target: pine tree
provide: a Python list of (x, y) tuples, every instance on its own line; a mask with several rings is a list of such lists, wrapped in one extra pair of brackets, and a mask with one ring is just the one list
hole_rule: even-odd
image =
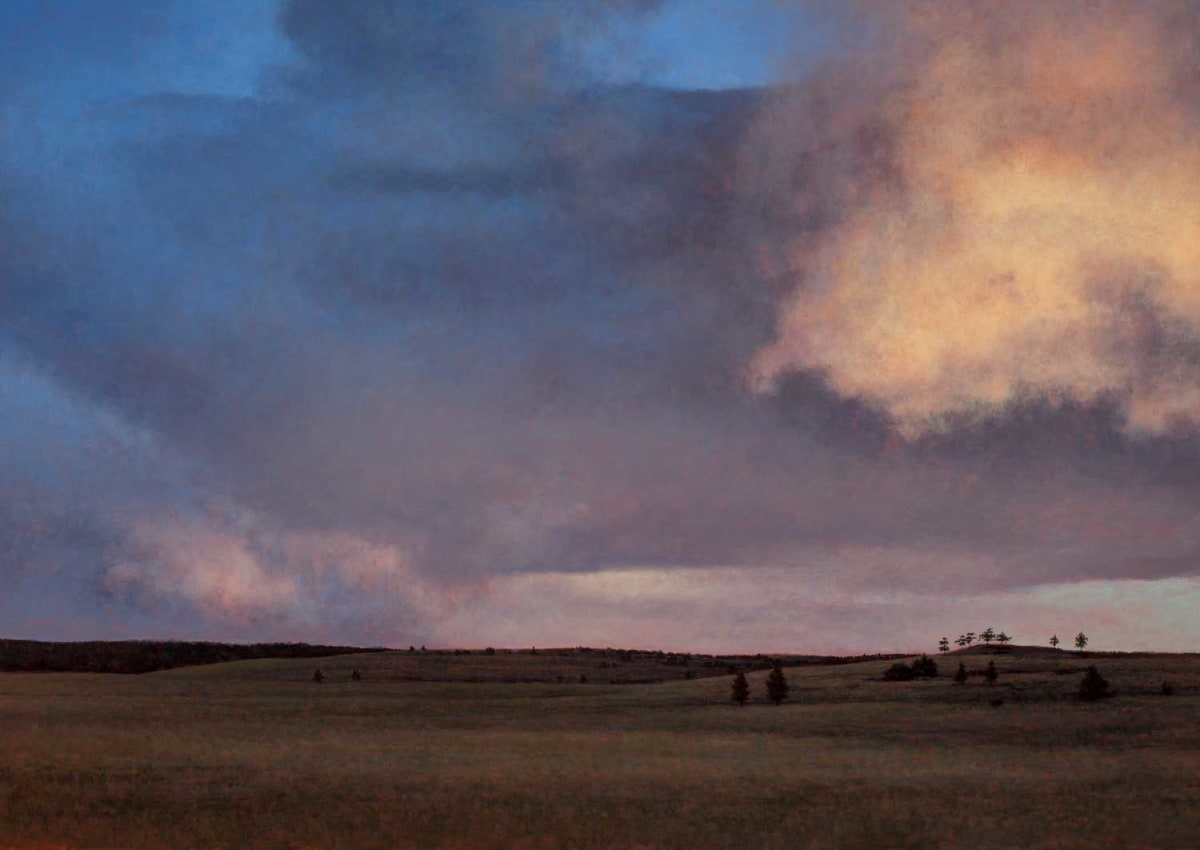
[(1060, 642), (1061, 642), (1056, 633), (1052, 637), (1049, 642), (1052, 647), (1056, 649)]
[(950, 643), (947, 637), (943, 636), (939, 642), (938, 646), (940, 652), (945, 653), (949, 651)]
[(989, 685), (993, 685), (997, 681), (998, 673), (994, 661), (989, 661), (984, 674), (986, 680)]
[(992, 627), (988, 627), (980, 634), (980, 638), (988, 645), (990, 645), (991, 641), (995, 639), (995, 632)]
[(743, 672), (738, 671), (734, 679), (732, 686), (732, 700), (741, 706), (745, 705), (749, 698), (749, 686), (746, 678)]
[(1080, 630), (1075, 639), (1075, 647), (1082, 653), (1088, 642), (1087, 636)]
[(1078, 691), (1078, 699), (1090, 701), (1102, 699), (1112, 696), (1109, 684), (1099, 673), (1096, 667), (1092, 665), (1087, 668), (1084, 678), (1081, 680)]
[(964, 664), (961, 661), (953, 678), (955, 684), (960, 685), (965, 684), (969, 676)]
[(313, 681), (319, 684), (324, 681), (324, 675), (319, 668), (314, 671), (313, 677)]
[(767, 687), (768, 697), (774, 704), (778, 705), (787, 699), (789, 688), (780, 663), (776, 662), (767, 680)]

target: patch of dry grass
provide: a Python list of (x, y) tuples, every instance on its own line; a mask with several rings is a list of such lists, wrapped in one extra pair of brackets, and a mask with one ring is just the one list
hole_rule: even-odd
[[(943, 677), (929, 682), (885, 683), (877, 680), (890, 661), (788, 670), (794, 700), (778, 708), (764, 703), (764, 672), (750, 675), (755, 702), (742, 710), (729, 703), (729, 677), (638, 686), (420, 682), (402, 679), (399, 654), (322, 660), (326, 684), (312, 684), (310, 661), (254, 661), (128, 677), (8, 674), (0, 676), (0, 847), (229, 848), (501, 848), (1188, 847), (1200, 845), (1200, 659), (1180, 656), (1103, 659), (1013, 652), (996, 658), (1001, 681), (953, 686), (946, 677), (958, 660), (941, 658)], [(1069, 698), (1088, 663), (1096, 663), (1119, 692), (1113, 700), (1084, 705)], [(1159, 695), (1162, 680), (1175, 683), (1176, 696)], [(366, 670), (365, 682), (349, 682), (352, 667)], [(505, 657), (474, 657), (473, 663), (505, 664)], [(988, 660), (965, 656), (969, 668)]]

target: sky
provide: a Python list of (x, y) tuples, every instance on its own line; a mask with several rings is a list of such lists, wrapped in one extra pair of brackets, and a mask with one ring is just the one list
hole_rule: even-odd
[(1086, 631), (1094, 649), (1195, 650), (1200, 634), (1200, 260), (1200, 4), (1186, 1), (793, 3), (788, 0), (510, 0), (504, 3), (301, 0), (9, 0), (0, 11), (0, 635), (44, 639), (296, 640), (395, 646), (619, 646), (694, 651), (847, 653), (936, 649), (937, 639), (991, 626), (1031, 645)]

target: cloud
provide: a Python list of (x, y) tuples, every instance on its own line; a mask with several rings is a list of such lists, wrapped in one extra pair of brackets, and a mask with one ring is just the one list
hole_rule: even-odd
[[(977, 259), (966, 235), (984, 233), (982, 197), (1005, 182), (987, 150), (953, 159), (910, 115), (919, 99), (961, 135), (973, 126), (950, 93), (916, 94), (950, 32), (966, 33), (966, 91), (987, 91), (988, 44), (1011, 52), (1022, 27), (994, 9), (951, 21), (949, 7), (877, 27), (897, 39), (890, 48), (772, 91), (688, 92), (608, 82), (586, 47), (593, 19), (610, 60), (644, 20), (640, 5), (292, 3), (281, 20), (300, 60), (251, 97), (72, 89), (44, 99), (7, 100), (0, 155), (0, 457), (7, 477), (0, 495), (1, 568), (15, 586), (2, 613), (53, 637), (55, 619), (115, 634), (380, 641), (607, 642), (635, 633), (646, 643), (696, 617), (724, 640), (753, 627), (755, 598), (780, 598), (768, 635), (816, 636), (789, 623), (787, 604), (859, 627), (933, 586), (968, 598), (1093, 578), (1189, 576), (1195, 573), (1197, 432), (1146, 423), (1133, 401), (1190, 381), (1195, 336), (1166, 271), (1150, 281), (1127, 259), (1068, 287), (1090, 323), (1037, 312), (1020, 318), (1053, 346), (1074, 326), (1081, 353), (1057, 361), (1109, 364), (1116, 378), (1054, 388), (1035, 369), (1032, 343), (1006, 350), (971, 331), (990, 370), (1009, 364), (1022, 378), (991, 394), (987, 369), (967, 403), (905, 359), (891, 367), (915, 379), (888, 383), (855, 366), (891, 337), (849, 333), (896, 304), (892, 334), (915, 332), (916, 308), (945, 312), (938, 298), (818, 273), (864, 244), (888, 265), (953, 263), (937, 254), (926, 148), (945, 160), (957, 250)], [(1055, 111), (1045, 107), (995, 131), (997, 151)], [(773, 394), (751, 393), (744, 378), (752, 362), (772, 378)], [(908, 239), (876, 244), (862, 235), (882, 221)], [(1085, 144), (1075, 156), (1089, 169), (1099, 155)], [(990, 214), (1009, 240), (1009, 212)], [(942, 342), (959, 357), (957, 324)], [(839, 292), (864, 303), (840, 312)]]
[(882, 406), (910, 436), (936, 427), (947, 414), (993, 410), (1025, 392), (1089, 402), (1115, 397), (1135, 432), (1163, 432), (1200, 417), (1200, 380), (1195, 367), (1200, 336), (1200, 284), (1192, 223), (1200, 209), (1200, 164), (1194, 144), (1197, 82), (1192, 71), (1194, 7), (1182, 2), (1021, 4), (897, 4), (871, 9), (884, 20), (868, 50), (781, 101), (761, 128), (760, 143), (776, 162), (789, 163), (814, 180), (789, 200), (818, 230), (799, 229), (782, 251), (786, 270), (800, 282), (779, 315), (775, 341), (761, 349), (750, 368), (754, 380), (765, 389), (791, 369), (823, 369), (837, 392)]

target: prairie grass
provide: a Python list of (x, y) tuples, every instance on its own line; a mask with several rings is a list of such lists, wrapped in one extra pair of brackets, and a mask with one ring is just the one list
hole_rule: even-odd
[[(952, 685), (947, 675), (961, 657), (971, 669), (987, 662), (969, 653), (952, 653), (936, 680), (886, 684), (878, 679), (890, 661), (788, 669), (792, 698), (779, 708), (765, 703), (765, 671), (750, 674), (752, 703), (743, 709), (729, 702), (731, 676), (647, 685), (505, 683), (510, 656), (473, 657), (471, 676), (493, 681), (413, 681), (412, 657), (404, 653), (321, 659), (326, 683), (312, 684), (313, 660), (258, 660), (132, 676), (0, 674), (0, 848), (796, 848), (891, 847), (1052, 848), (1097, 847), (1193, 848), (1200, 845), (1200, 661), (1194, 656), (1091, 658), (1017, 650), (996, 658), (1000, 682)], [(1071, 698), (1084, 669), (1094, 662), (1119, 692), (1111, 699), (1086, 705)], [(548, 657), (575, 681), (580, 670)], [(1174, 683), (1175, 696), (1161, 696), (1162, 680)], [(364, 682), (349, 681), (352, 667), (365, 671)]]

